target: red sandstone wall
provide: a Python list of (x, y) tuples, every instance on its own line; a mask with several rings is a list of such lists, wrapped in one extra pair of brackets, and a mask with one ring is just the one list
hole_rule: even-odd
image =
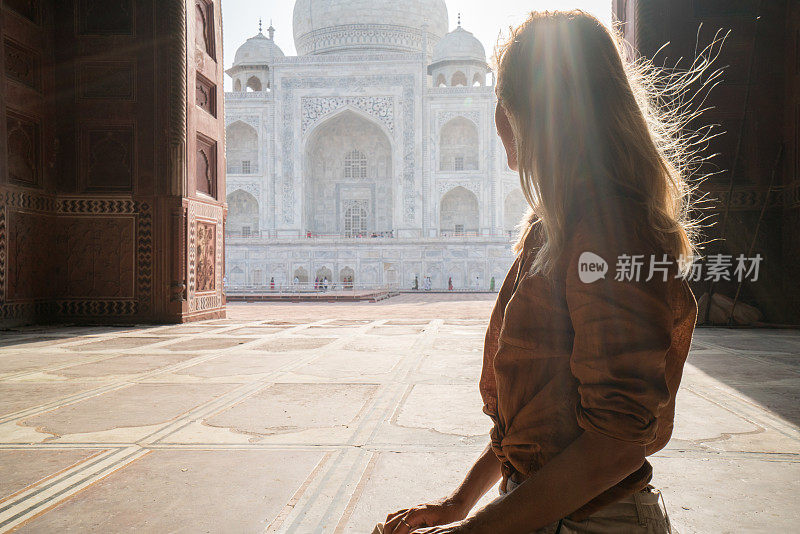
[[(181, 0), (67, 0), (36, 2), (6, 0), (0, 12), (0, 35), (4, 48), (0, 102), (0, 220), (0, 326), (34, 321), (67, 320), (111, 322), (176, 321), (225, 315), (221, 290), (224, 186), (224, 129), (222, 125), (222, 86), (220, 0), (196, 0), (199, 11), (187, 13)], [(198, 136), (207, 142), (205, 153), (211, 163), (201, 169), (196, 160)], [(203, 75), (205, 93), (213, 94), (200, 104), (196, 69)], [(203, 26), (208, 43), (195, 40), (195, 24)]]

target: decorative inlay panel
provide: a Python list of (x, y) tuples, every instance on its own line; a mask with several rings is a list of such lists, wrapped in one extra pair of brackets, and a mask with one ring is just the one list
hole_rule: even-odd
[(196, 105), (216, 118), (216, 86), (210, 81), (198, 73), (196, 80)]
[(37, 90), (41, 90), (41, 58), (38, 53), (10, 40), (4, 40), (4, 51), (5, 71), (7, 76), (11, 79)]
[(81, 134), (81, 178), (84, 190), (91, 191), (129, 191), (133, 188), (135, 172), (135, 137), (133, 125), (118, 125), (97, 127), (84, 125)]
[(197, 143), (196, 166), (195, 182), (197, 191), (216, 198), (217, 168), (217, 143), (203, 136), (198, 134)]
[(203, 292), (213, 291), (215, 289), (216, 259), (216, 225), (208, 222), (197, 222), (196, 257), (196, 292)]
[(331, 113), (346, 106), (350, 106), (369, 114), (384, 124), (390, 132), (394, 133), (394, 97), (376, 97), (302, 97), (302, 119), (301, 126), (303, 135), (307, 132), (309, 128)]
[(136, 85), (135, 66), (133, 62), (125, 61), (99, 61), (81, 63), (78, 68), (79, 97), (86, 99), (103, 99), (126, 100), (130, 101), (135, 100)]
[(78, 30), (81, 35), (132, 35), (134, 31), (134, 11), (133, 0), (78, 0)]
[(52, 216), (11, 209), (8, 213), (8, 258), (14, 258), (8, 265), (8, 284), (6, 296), (8, 300), (47, 298), (52, 287), (51, 272), (53, 254), (52, 247), (47, 245), (49, 240), (43, 241), (43, 236), (49, 237), (54, 228)]
[(218, 309), (223, 306), (221, 291), (223, 264), (222, 266), (224, 246), (223, 225), (217, 222), (223, 220), (223, 207), (202, 202), (190, 201), (188, 208), (188, 229), (187, 260), (188, 302), (190, 311), (194, 312)]
[(31, 186), (39, 186), (41, 173), (41, 129), (38, 121), (7, 109), (7, 163), (9, 180)]

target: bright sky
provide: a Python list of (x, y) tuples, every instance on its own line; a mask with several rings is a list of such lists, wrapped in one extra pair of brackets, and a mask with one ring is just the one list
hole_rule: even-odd
[[(462, 13), (462, 26), (482, 41), (490, 57), (501, 31), (507, 31), (508, 27), (522, 22), (528, 12), (536, 10), (546, 10), (579, 8), (591, 13), (607, 24), (611, 24), (611, 0), (447, 0), (451, 31), (456, 27), (458, 14)], [(258, 32), (258, 19), (263, 18), (265, 36), (271, 19), (276, 30), (275, 40), (286, 55), (296, 55), (292, 31), (292, 17), (294, 4), (293, 0), (223, 0), (224, 62), (226, 69), (230, 67), (236, 50), (244, 41)], [(230, 79), (226, 76), (226, 89), (230, 91)]]

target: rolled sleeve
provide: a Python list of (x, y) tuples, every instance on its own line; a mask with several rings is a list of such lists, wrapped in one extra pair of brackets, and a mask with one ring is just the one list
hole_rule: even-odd
[[(661, 408), (669, 402), (670, 396), (665, 373), (666, 355), (671, 344), (672, 322), (668, 290), (673, 272), (665, 279), (660, 275), (648, 282), (646, 266), (639, 281), (615, 281), (615, 267), (620, 254), (646, 254), (647, 260), (653, 252), (642, 247), (603, 243), (580, 234), (574, 238), (568, 252), (569, 264), (566, 268), (566, 300), (574, 331), (570, 368), (578, 382), (579, 402), (575, 410), (579, 427), (627, 442), (646, 445), (655, 439), (657, 431), (657, 416)], [(609, 270), (605, 277), (590, 283), (582, 282), (579, 276), (579, 257), (586, 251), (596, 253), (608, 263)]]

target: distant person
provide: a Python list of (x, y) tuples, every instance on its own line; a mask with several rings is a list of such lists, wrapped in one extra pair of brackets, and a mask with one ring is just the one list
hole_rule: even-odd
[(452, 280), (452, 277), (449, 277), (448, 282), (448, 289), (449, 291), (453, 291), (454, 288)]
[(412, 286), (412, 290), (417, 291), (419, 288), (419, 282), (418, 277), (419, 276), (415, 275), (414, 280)]
[(270, 290), (274, 291), (275, 289), (275, 282), (274, 277), (271, 277), (270, 282)]
[[(523, 219), (514, 262), (499, 293), (488, 326), (479, 388), (485, 413), (494, 421), (487, 445), (462, 482), (448, 497), (388, 515), (383, 534), (568, 534), (587, 533), (666, 534), (672, 530), (659, 501), (660, 493), (650, 485), (654, 470), (646, 458), (665, 447), (672, 433), (676, 397), (697, 316), (697, 304), (684, 276), (696, 254), (684, 162), (694, 157), (681, 152), (682, 123), (667, 103), (687, 101), (687, 79), (703, 79), (702, 66), (688, 77), (655, 78), (644, 59), (628, 58), (621, 40), (593, 16), (577, 11), (533, 12), (497, 50), (496, 126), (507, 153), (508, 167), (517, 171), (531, 211)], [(597, 267), (606, 261), (612, 270), (621, 256), (655, 258), (665, 270), (653, 277), (597, 276)], [(477, 511), (471, 509), (499, 480), (501, 496)], [(415, 482), (420, 473), (401, 470), (385, 479), (400, 476)], [(444, 412), (451, 407), (431, 405), (428, 410)], [(702, 491), (705, 497), (715, 492), (707, 483)], [(706, 473), (706, 481), (720, 477)]]
[(492, 276), (490, 280), (490, 291), (493, 292), (495, 291), (495, 284), (496, 284), (494, 275)]
[(293, 280), (293, 284), (296, 286), (298, 286), (300, 282), (299, 277), (295, 276)]

